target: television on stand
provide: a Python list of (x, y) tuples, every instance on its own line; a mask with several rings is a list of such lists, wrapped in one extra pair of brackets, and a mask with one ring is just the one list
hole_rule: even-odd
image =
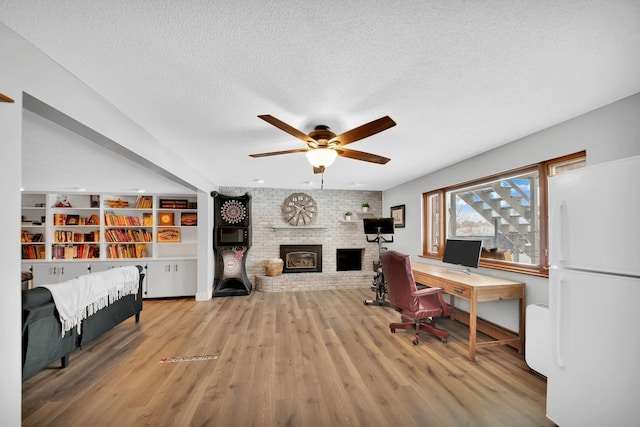
[(478, 268), (482, 246), (482, 240), (451, 239), (447, 239), (446, 241), (443, 258), (442, 262), (459, 266), (460, 268), (453, 270), (470, 274), (470, 268)]

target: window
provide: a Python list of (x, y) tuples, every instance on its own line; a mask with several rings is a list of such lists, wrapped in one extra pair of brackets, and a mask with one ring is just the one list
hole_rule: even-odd
[(540, 163), (516, 170), (466, 183), (429, 192), (423, 195), (424, 217), (423, 256), (442, 259), (446, 238), (467, 239), (481, 239), (483, 244), (480, 266), (543, 276), (547, 276), (547, 226), (546, 199), (547, 178), (585, 165), (585, 152), (573, 155)]

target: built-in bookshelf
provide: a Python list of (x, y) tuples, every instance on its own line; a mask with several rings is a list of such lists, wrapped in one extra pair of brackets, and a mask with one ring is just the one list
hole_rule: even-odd
[(104, 211), (104, 225), (105, 255), (106, 259), (129, 259), (148, 258), (153, 256), (153, 238), (154, 234), (153, 225), (148, 223), (145, 219), (153, 216), (153, 196), (143, 195), (103, 195), (102, 204)]
[(195, 195), (183, 196), (124, 194), (88, 194), (82, 193), (64, 194), (22, 193), (22, 225), (21, 229), (22, 259), (35, 261), (135, 259), (195, 258), (197, 249), (197, 204)]
[(158, 205), (156, 218), (157, 230), (157, 248), (159, 257), (172, 257), (179, 256), (180, 253), (189, 252), (196, 253), (197, 249), (197, 203), (195, 198), (190, 199), (166, 197), (158, 197)]
[(71, 195), (49, 194), (47, 200), (49, 224), (48, 230), (50, 254), (51, 260), (82, 260), (100, 258), (101, 249), (100, 244), (100, 207), (96, 195), (75, 194)]
[(47, 259), (46, 248), (47, 250), (46, 231), (47, 207), (45, 194), (22, 194), (21, 243), (22, 259), (31, 259), (35, 260), (40, 259)]

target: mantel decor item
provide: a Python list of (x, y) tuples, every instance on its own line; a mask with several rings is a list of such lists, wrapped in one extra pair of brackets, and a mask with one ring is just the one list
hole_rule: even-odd
[(395, 228), (405, 228), (405, 205), (398, 205), (390, 208), (390, 214), (393, 219)]
[(368, 202), (363, 202), (362, 205), (362, 212), (368, 212), (370, 206)]
[(344, 216), (345, 220), (350, 221), (352, 216), (352, 212), (348, 211), (346, 212), (345, 212)]

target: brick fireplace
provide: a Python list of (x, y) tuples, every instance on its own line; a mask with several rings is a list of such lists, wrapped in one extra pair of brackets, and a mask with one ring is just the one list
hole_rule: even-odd
[[(364, 200), (370, 204), (369, 215), (382, 216), (382, 196), (380, 191), (355, 190), (305, 189), (304, 192), (312, 196), (318, 205), (318, 215), (314, 223), (307, 226), (290, 226), (282, 217), (282, 203), (295, 189), (243, 187), (220, 187), (219, 192), (231, 195), (241, 195), (247, 192), (252, 193), (252, 246), (248, 253), (246, 263), (247, 274), (256, 291), (274, 292), (323, 290), (357, 288), (370, 288), (374, 273), (371, 268), (372, 263), (378, 259), (377, 244), (367, 242), (363, 229), (361, 205)], [(322, 272), (292, 272), (273, 277), (265, 275), (264, 261), (280, 257), (280, 245), (313, 245), (322, 244)], [(342, 272), (342, 253), (338, 262), (337, 249), (346, 249), (356, 255), (360, 254), (362, 270), (351, 270), (352, 266)], [(343, 215), (346, 210), (354, 211), (355, 216), (351, 221), (345, 221)]]

